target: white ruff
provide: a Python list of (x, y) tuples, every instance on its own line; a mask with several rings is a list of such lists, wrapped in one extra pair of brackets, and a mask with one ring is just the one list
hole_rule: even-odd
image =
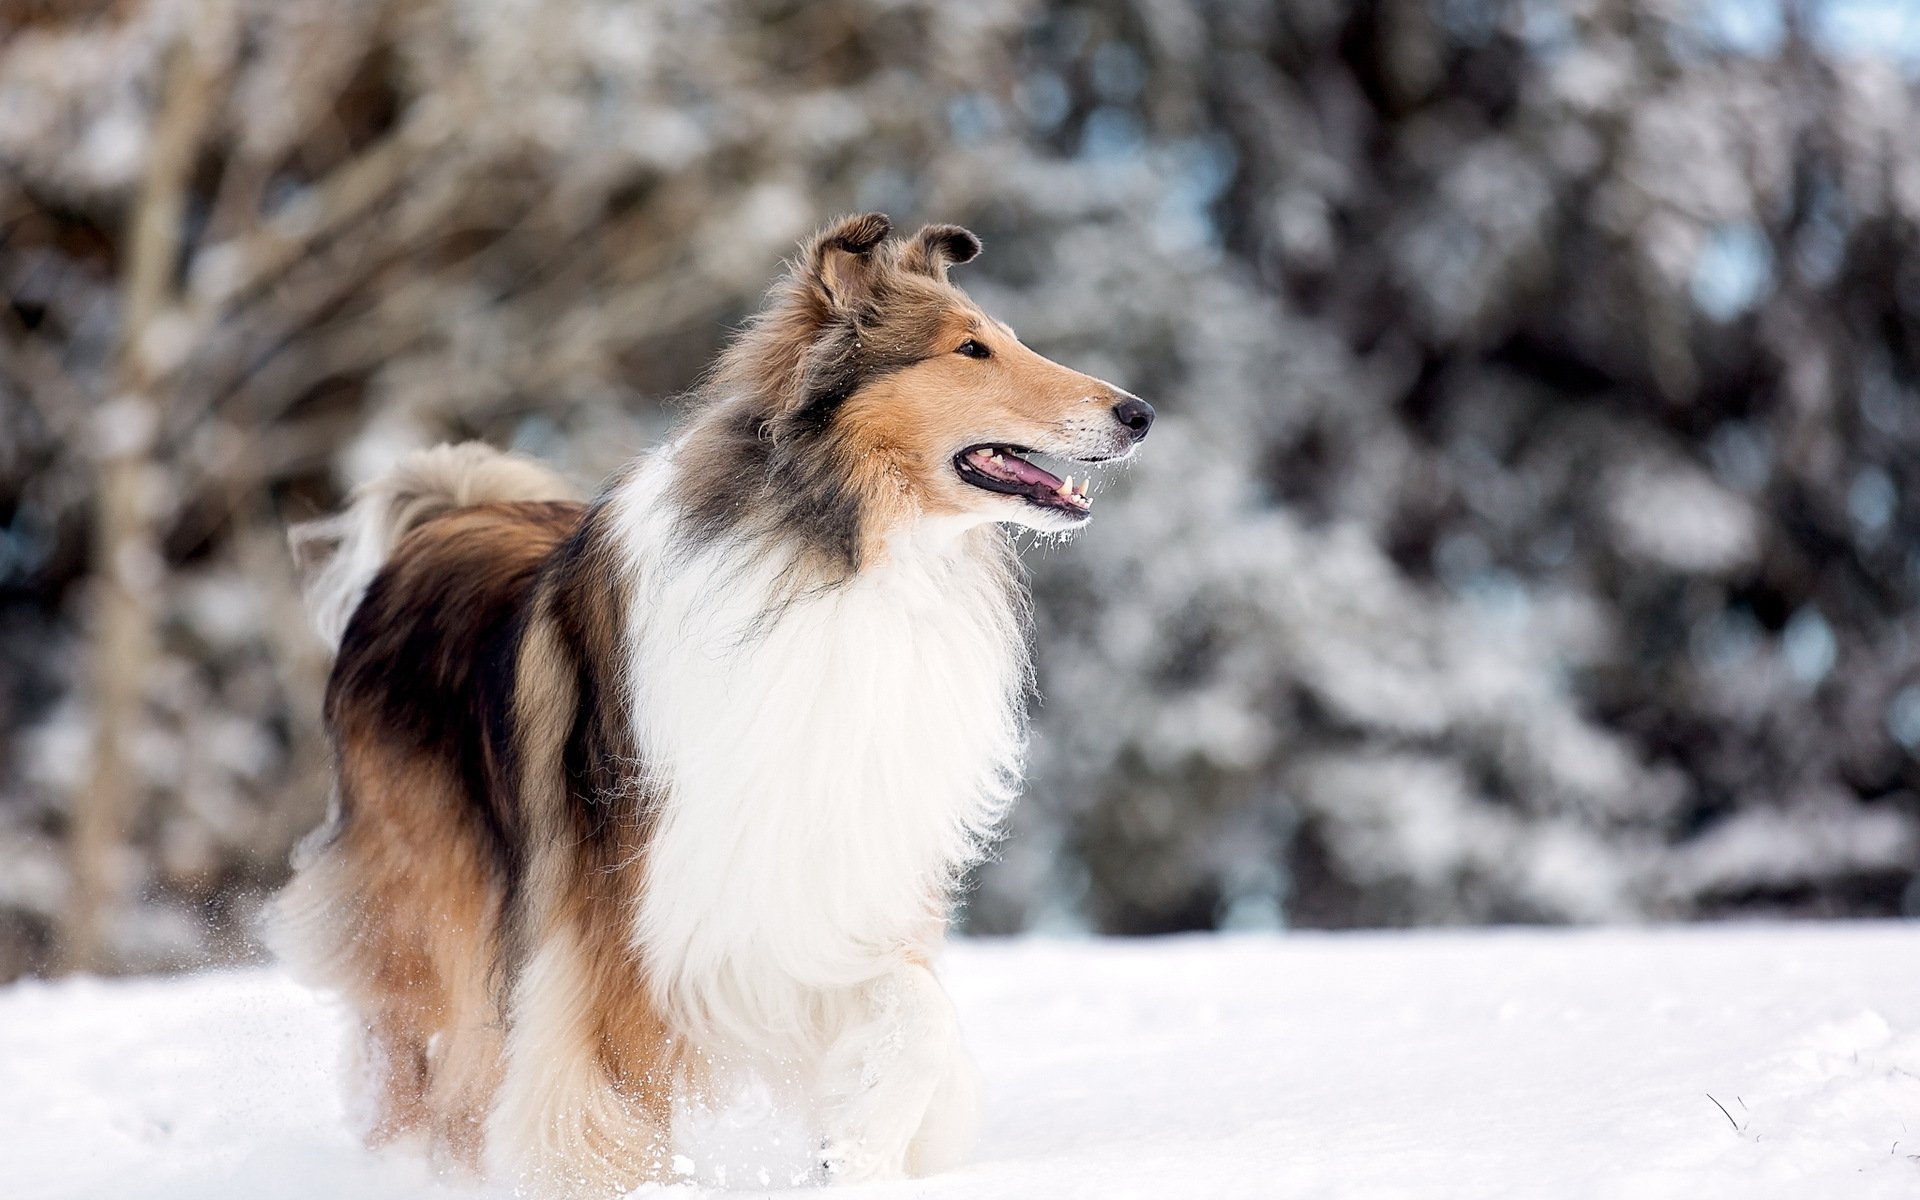
[(900, 968), (912, 946), (927, 946), (957, 872), (976, 857), (1011, 798), (1022, 748), (1020, 692), (1027, 668), (1018, 597), (984, 530), (926, 529), (894, 541), (888, 558), (844, 584), (780, 604), (780, 576), (791, 560), (738, 541), (690, 550), (670, 543), (675, 512), (663, 494), (673, 467), (670, 449), (635, 474), (616, 501), (637, 590), (631, 620), (630, 702), (650, 787), (660, 798), (635, 933), (656, 1001), (683, 1032), (713, 1053), (796, 1063), (818, 1059), (869, 1003), (865, 988)]

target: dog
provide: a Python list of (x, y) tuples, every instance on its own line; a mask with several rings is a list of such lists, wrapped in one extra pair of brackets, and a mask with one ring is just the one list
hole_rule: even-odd
[(959, 875), (981, 855), (1016, 790), (1030, 680), (1026, 604), (1011, 529), (1066, 535), (1090, 520), (1091, 489), (1031, 461), (1039, 453), (1079, 466), (1128, 458), (1155, 419), (1144, 400), (1037, 355), (950, 282), (948, 268), (976, 257), (979, 239), (953, 224), (898, 237), (881, 213), (836, 220), (810, 238), (696, 390), (694, 410), (667, 444), (632, 461), (585, 504), (545, 466), (473, 443), (421, 450), (355, 493), (342, 513), (290, 531), (312, 617), (336, 651), (323, 709), (338, 772), (327, 821), (303, 842), (275, 914), (275, 946), (303, 978), (344, 998), (353, 1013), (368, 1143), (416, 1139), (436, 1157), (545, 1196), (609, 1196), (670, 1175), (673, 1113), (742, 1071), (767, 1082), (819, 1137), (818, 1171), (831, 1181), (891, 1178), (946, 1169), (966, 1152), (976, 1121), (976, 1079), (933, 965)]

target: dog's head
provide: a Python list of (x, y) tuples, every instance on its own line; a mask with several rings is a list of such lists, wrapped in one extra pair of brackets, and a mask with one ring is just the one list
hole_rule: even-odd
[[(907, 237), (893, 237), (885, 215), (867, 214), (838, 219), (807, 240), (760, 316), (722, 360), (712, 385), (723, 395), (759, 397), (751, 412), (755, 435), (770, 446), (768, 470), (820, 501), (837, 485), (852, 488), (866, 536), (916, 520), (940, 520), (961, 526), (999, 520), (1050, 532), (1074, 529), (1088, 520), (1092, 505), (1083, 474), (1069, 487), (1070, 468), (1129, 457), (1154, 420), (1151, 405), (1111, 384), (1058, 365), (1023, 345), (1010, 328), (988, 315), (948, 279), (948, 268), (974, 259), (980, 240), (958, 225), (930, 225)], [(1059, 474), (1032, 460), (1038, 454), (1064, 460)]]

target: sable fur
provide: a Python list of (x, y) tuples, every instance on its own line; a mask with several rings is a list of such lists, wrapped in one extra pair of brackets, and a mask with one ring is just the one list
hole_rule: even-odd
[[(324, 712), (339, 761), (335, 810), (303, 847), (278, 915), (281, 951), (317, 983), (341, 991), (359, 1014), (370, 1141), (419, 1134), (441, 1155), (554, 1195), (614, 1195), (665, 1170), (673, 1108), (736, 1068), (782, 1079), (823, 1130), (823, 1170), (842, 1179), (934, 1169), (958, 1155), (971, 1119), (972, 1076), (931, 964), (954, 878), (981, 849), (1011, 796), (1020, 751), (1025, 611), (1002, 521), (1053, 528), (1070, 519), (962, 483), (952, 458), (970, 443), (1023, 444), (1082, 458), (1124, 455), (1135, 441), (1110, 412), (1127, 394), (1033, 355), (946, 280), (980, 245), (955, 225), (893, 240), (884, 216), (837, 221), (812, 238), (702, 386), (701, 407), (671, 445), (634, 463), (585, 506), (540, 466), (474, 445), (426, 450), (357, 494), (345, 513), (293, 532), (318, 626), (338, 644)], [(991, 364), (954, 353), (971, 337), (994, 345)]]

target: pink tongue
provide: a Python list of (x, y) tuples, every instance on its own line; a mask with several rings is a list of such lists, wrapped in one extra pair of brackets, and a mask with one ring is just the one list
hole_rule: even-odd
[(1004, 479), (1031, 485), (1039, 485), (1050, 491), (1057, 491), (1062, 485), (1062, 481), (1048, 472), (1014, 455), (1003, 453), (998, 463), (990, 462), (983, 465), (987, 471)]

